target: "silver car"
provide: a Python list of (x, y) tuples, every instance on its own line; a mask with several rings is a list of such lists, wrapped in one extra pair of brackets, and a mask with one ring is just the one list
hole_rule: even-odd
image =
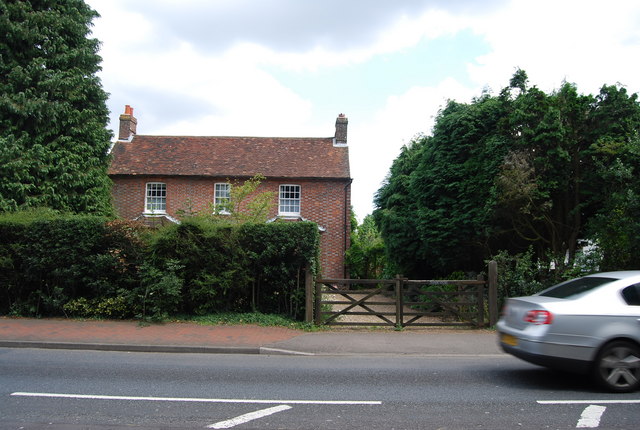
[(507, 299), (497, 327), (500, 345), (504, 351), (532, 363), (556, 369), (590, 373), (598, 384), (609, 391), (628, 392), (637, 390), (640, 386), (640, 271), (621, 271), (595, 274), (561, 283), (532, 296)]

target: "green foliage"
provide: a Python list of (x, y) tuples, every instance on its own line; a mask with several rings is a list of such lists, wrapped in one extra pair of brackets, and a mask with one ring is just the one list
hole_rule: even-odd
[(169, 259), (161, 268), (155, 267), (148, 262), (144, 263), (141, 268), (141, 286), (133, 291), (135, 298), (139, 300), (141, 312), (138, 316), (143, 319), (162, 320), (178, 311), (182, 296), (183, 280), (177, 273), (184, 267), (176, 260)]
[(120, 319), (133, 316), (128, 302), (126, 298), (122, 296), (115, 296), (117, 297), (98, 298), (90, 300), (84, 297), (69, 301), (63, 305), (63, 310), (66, 315), (71, 317), (88, 318), (97, 318)]
[(151, 240), (150, 249), (156, 265), (173, 258), (183, 266), (180, 275), (184, 282), (182, 307), (180, 311), (188, 314), (205, 315), (213, 312), (257, 310), (300, 317), (304, 314), (304, 269), (315, 270), (319, 243), (319, 235), (316, 224), (307, 222), (278, 222), (266, 224), (256, 224), (226, 225), (203, 218), (187, 218), (183, 223), (162, 230)]
[(224, 224), (263, 223), (267, 221), (272, 208), (276, 204), (275, 193), (269, 191), (257, 192), (261, 183), (266, 177), (258, 174), (242, 183), (236, 182), (229, 183), (230, 188), (228, 200), (220, 202), (203, 212), (195, 210), (191, 201), (187, 200), (182, 209), (178, 211), (178, 218), (185, 219), (191, 217), (203, 218), (211, 222), (216, 222)]
[(417, 168), (423, 148), (430, 139), (423, 137), (415, 139), (407, 146), (403, 147), (399, 156), (393, 161), (390, 172), (383, 186), (378, 191), (375, 197), (377, 208), (373, 213), (374, 220), (380, 231), (386, 246), (386, 256), (388, 262), (396, 273), (409, 274), (420, 273), (419, 267), (424, 259), (422, 253), (420, 241), (416, 240), (417, 221), (416, 212), (416, 202), (411, 196), (411, 175)]
[(319, 246), (319, 232), (316, 224), (308, 222), (278, 222), (267, 224), (224, 225), (204, 218), (190, 218), (181, 224), (153, 230), (131, 221), (105, 219), (100, 217), (56, 214), (48, 210), (43, 218), (36, 218), (32, 212), (0, 214), (0, 314), (12, 314), (28, 316), (51, 316), (62, 315), (83, 317), (163, 319), (173, 315), (258, 311), (300, 318), (304, 315), (305, 295), (305, 270), (316, 271)]
[(12, 213), (6, 213), (0, 216), (0, 264), (3, 269), (0, 274), (0, 313), (12, 312), (24, 315), (59, 315), (64, 313), (64, 304), (83, 297), (90, 302), (95, 299), (104, 300), (118, 296), (121, 290), (127, 290), (138, 283), (137, 267), (141, 264), (143, 252), (141, 236), (144, 229), (141, 225), (123, 221), (108, 221), (102, 217), (62, 215), (47, 211), (43, 217), (37, 218), (32, 211)]
[(506, 251), (502, 251), (492, 258), (497, 262), (498, 274), (498, 301), (500, 308), (507, 297), (512, 297), (527, 296), (538, 292), (542, 290), (544, 286), (541, 275), (544, 271), (540, 267), (538, 262), (534, 255), (532, 248), (530, 248), (523, 253), (512, 255)]
[(387, 276), (394, 276), (386, 271), (387, 266), (386, 262), (384, 241), (374, 222), (373, 216), (367, 215), (364, 219), (362, 224), (351, 229), (351, 245), (346, 254), (346, 262), (352, 278), (365, 279), (381, 279)]
[(251, 309), (301, 318), (305, 313), (305, 271), (309, 270), (314, 276), (317, 272), (320, 237), (317, 224), (310, 222), (299, 222), (278, 221), (268, 224), (246, 224), (240, 227), (241, 239), (240, 246), (247, 251), (251, 277)]
[(232, 183), (230, 187), (230, 197), (226, 209), (229, 214), (231, 220), (236, 223), (263, 223), (267, 221), (269, 213), (275, 204), (275, 193), (267, 191), (259, 193), (257, 191), (260, 184), (266, 177), (259, 174), (241, 184), (236, 183)]
[(374, 217), (387, 245), (387, 257), (404, 275), (424, 279), (443, 275), (464, 266), (468, 270), (481, 270), (483, 251), (490, 233), (488, 223), (492, 215), (494, 179), (506, 150), (506, 140), (492, 132), (499, 128), (505, 109), (500, 101), (485, 95), (470, 105), (450, 102), (437, 118), (433, 136), (421, 137), (406, 148), (394, 163), (389, 177), (376, 196), (376, 209)]
[(161, 265), (170, 260), (177, 260), (183, 267), (181, 274), (184, 283), (184, 300), (182, 312), (201, 314), (225, 310), (236, 310), (243, 307), (242, 301), (248, 297), (247, 288), (249, 280), (245, 250), (239, 246), (237, 228), (208, 221), (204, 218), (190, 218), (178, 225), (172, 225), (160, 231), (154, 237), (150, 245), (150, 249), (155, 265)]
[(602, 256), (598, 248), (588, 247), (578, 252), (572, 265), (567, 265), (560, 261), (554, 260), (554, 256), (549, 256), (542, 258), (537, 257), (532, 246), (523, 253), (512, 254), (504, 250), (491, 258), (498, 263), (498, 303), (501, 308), (506, 298), (532, 295), (558, 283), (597, 272), (600, 268)]
[(601, 266), (603, 270), (628, 269), (637, 269), (640, 265), (640, 256), (637, 251), (640, 246), (640, 179), (637, 174), (640, 170), (640, 139), (637, 134), (629, 140), (607, 138), (602, 138), (593, 146), (596, 170), (601, 180), (601, 186), (607, 198), (603, 201), (602, 208), (593, 218), (589, 220), (588, 229), (590, 236), (601, 252), (602, 259)]
[(526, 73), (519, 69), (497, 98), (486, 94), (469, 104), (451, 102), (438, 114), (432, 136), (419, 137), (394, 161), (388, 179), (376, 195), (374, 218), (385, 240), (389, 261), (408, 277), (438, 277), (458, 269), (480, 271), (488, 258), (498, 250), (504, 250), (514, 256), (531, 250), (544, 267), (554, 262), (557, 272), (568, 273), (576, 268), (581, 241), (589, 240), (601, 247), (602, 268), (615, 269), (638, 267), (636, 238), (640, 237), (638, 162), (639, 158), (640, 107), (636, 94), (630, 95), (620, 86), (603, 86), (598, 96), (579, 94), (574, 84), (563, 83), (560, 89), (549, 94), (529, 85)]
[(235, 313), (217, 313), (201, 316), (187, 317), (186, 320), (195, 322), (204, 325), (238, 325), (249, 324), (261, 326), (274, 326), (285, 327), (293, 329), (310, 331), (317, 330), (317, 327), (309, 324), (294, 320), (287, 316), (272, 314), (266, 314), (259, 312)]
[(106, 128), (108, 122), (107, 95), (102, 88), (97, 73), (100, 69), (99, 44), (97, 40), (89, 38), (91, 22), (98, 15), (81, 0), (46, 0), (37, 2), (13, 1), (0, 2), (0, 54), (0, 211), (11, 211), (27, 207), (46, 207), (75, 213), (108, 214), (112, 212), (110, 196), (111, 183), (107, 175), (108, 156), (111, 134)]

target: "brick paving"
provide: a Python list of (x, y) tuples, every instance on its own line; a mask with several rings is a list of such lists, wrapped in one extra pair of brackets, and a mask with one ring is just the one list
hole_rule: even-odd
[(3, 316), (0, 320), (0, 341), (48, 342), (89, 344), (140, 345), (157, 345), (215, 347), (260, 347), (291, 339), (304, 333), (302, 331), (280, 327), (265, 327), (253, 325), (231, 326), (218, 325), (212, 326), (187, 323), (142, 324), (135, 321), (102, 321), (86, 320), (9, 318)]

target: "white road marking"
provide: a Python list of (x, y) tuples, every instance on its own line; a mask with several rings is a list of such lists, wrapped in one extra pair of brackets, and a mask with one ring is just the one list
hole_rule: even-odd
[(260, 399), (226, 399), (204, 398), (190, 398), (156, 397), (122, 396), (96, 395), (66, 394), (54, 393), (15, 392), (10, 395), (13, 396), (51, 398), (85, 399), (100, 400), (148, 401), (171, 402), (189, 402), (212, 403), (237, 403), (260, 404), (306, 404), (329, 405), (381, 405), (382, 401), (335, 400), (278, 400), (274, 399), (270, 400)]
[(619, 400), (538, 400), (537, 403), (540, 404), (552, 405), (573, 404), (640, 404), (640, 399), (623, 399)]
[(223, 421), (209, 425), (207, 428), (216, 429), (225, 429), (234, 427), (241, 424), (280, 412), (286, 410), (291, 409), (291, 406), (285, 405), (281, 405), (249, 413), (239, 416), (229, 420)]
[(291, 355), (312, 356), (316, 355), (315, 353), (299, 352), (297, 351), (265, 347), (260, 347), (260, 353), (263, 354), (276, 354)]
[(580, 419), (577, 424), (576, 428), (596, 428), (599, 426), (602, 415), (606, 410), (606, 406), (590, 405), (582, 413)]

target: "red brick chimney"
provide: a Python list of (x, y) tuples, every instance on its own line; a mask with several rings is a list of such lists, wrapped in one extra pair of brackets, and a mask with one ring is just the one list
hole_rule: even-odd
[(119, 118), (120, 122), (119, 133), (118, 140), (130, 140), (132, 136), (136, 134), (137, 123), (137, 119), (133, 115), (133, 109), (130, 105), (126, 105), (124, 114), (121, 114)]
[(335, 139), (335, 145), (347, 145), (347, 134), (348, 120), (346, 116), (342, 113), (338, 115), (336, 122)]

